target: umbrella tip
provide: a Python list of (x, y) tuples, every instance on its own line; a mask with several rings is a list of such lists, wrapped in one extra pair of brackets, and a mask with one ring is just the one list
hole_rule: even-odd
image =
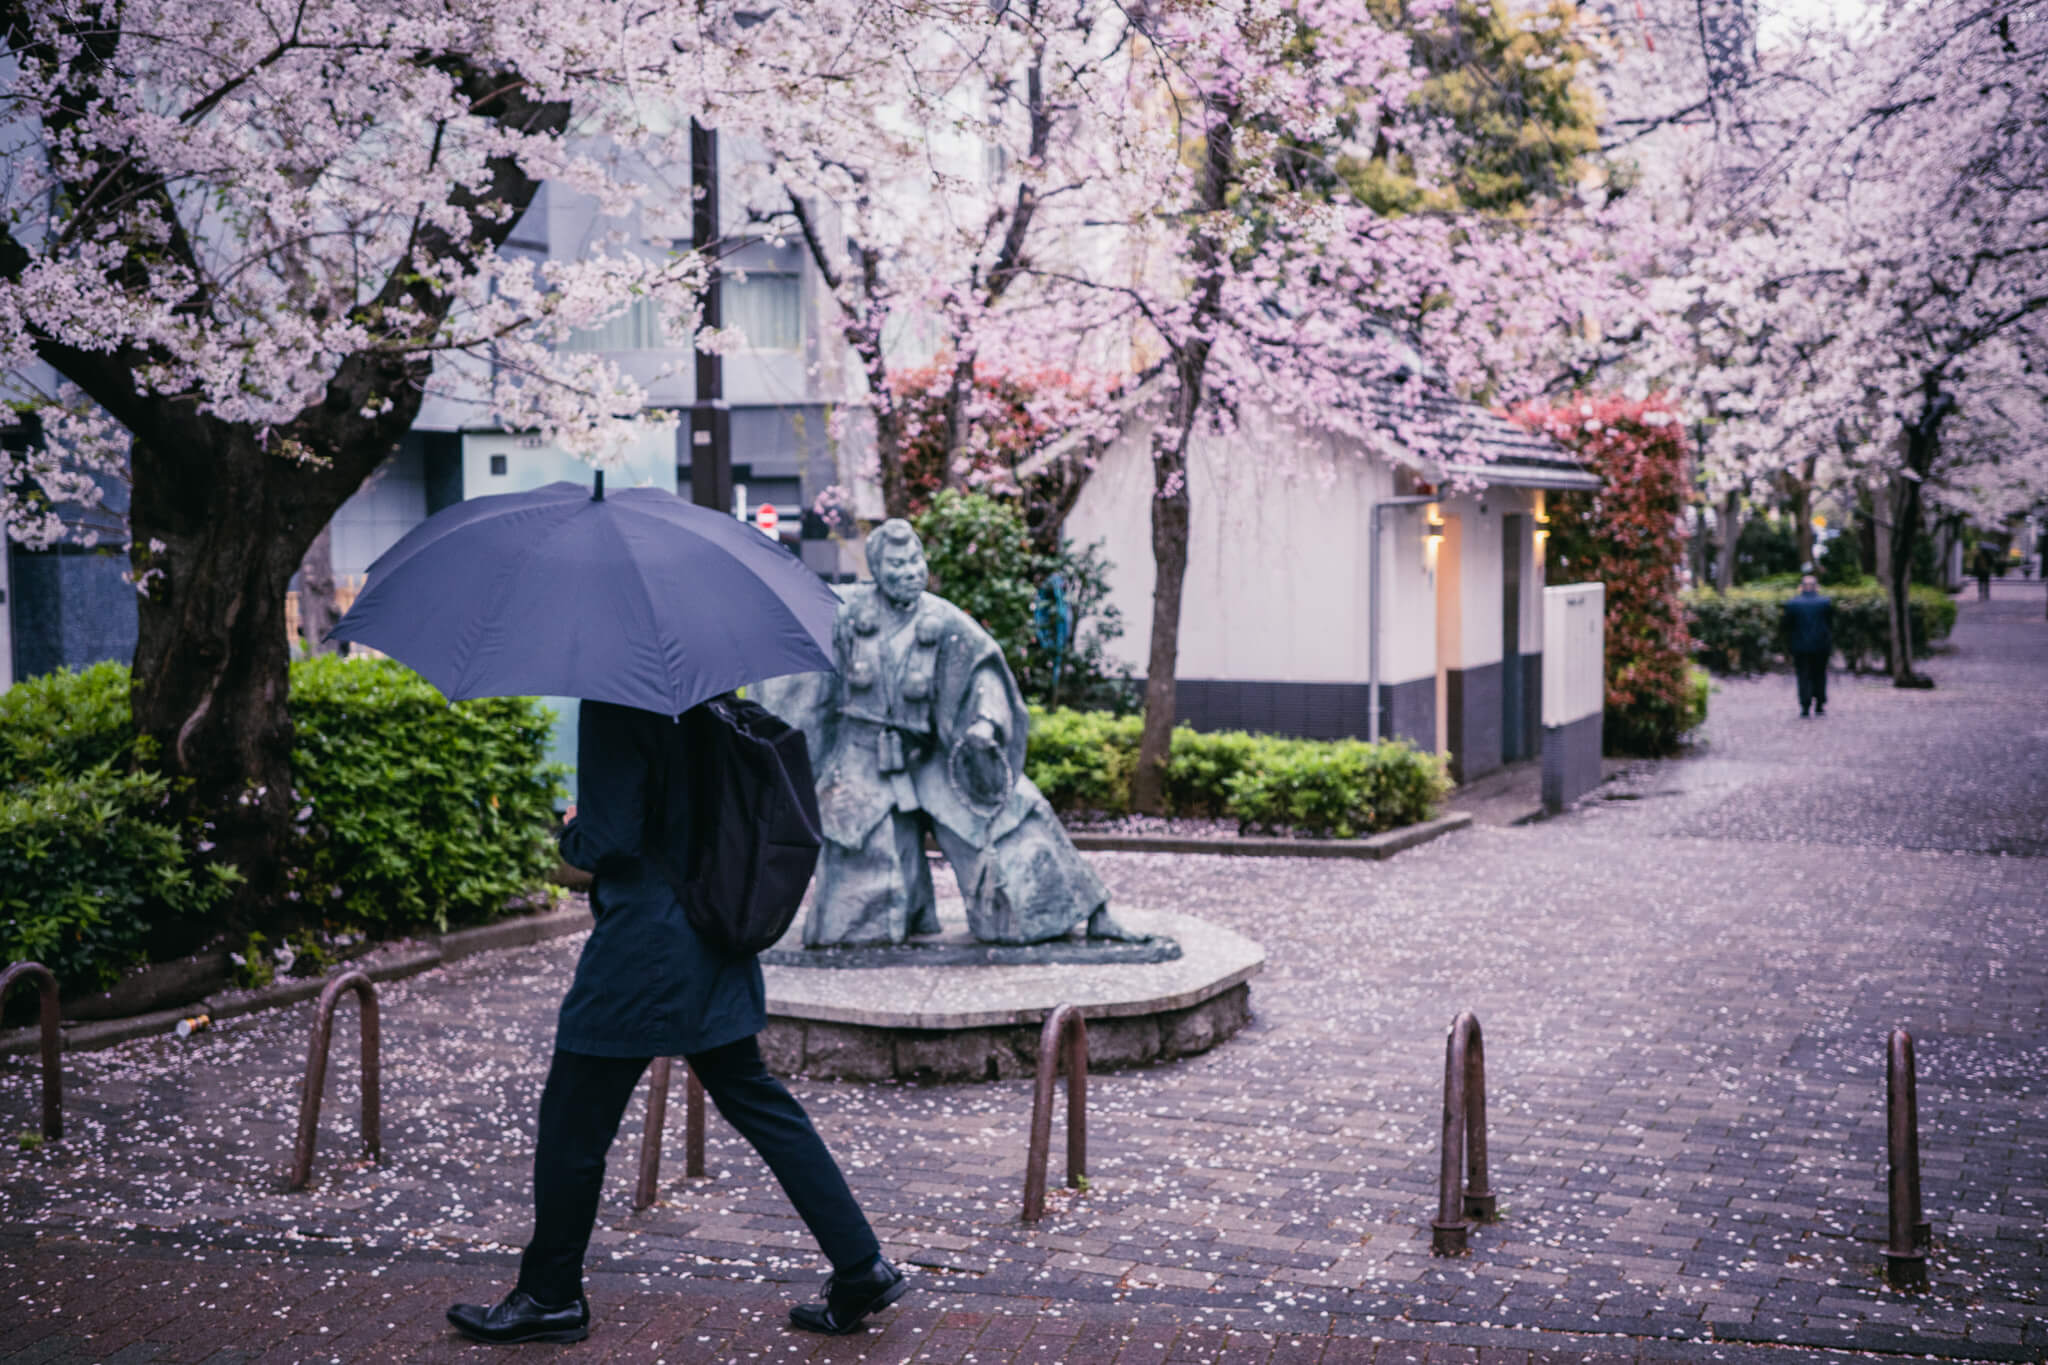
[(600, 469), (595, 471), (592, 501), (602, 501), (604, 497), (604, 471)]

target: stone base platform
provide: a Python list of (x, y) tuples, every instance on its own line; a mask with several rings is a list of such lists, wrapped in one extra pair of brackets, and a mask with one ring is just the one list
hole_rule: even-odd
[(1042, 1021), (1061, 1003), (1075, 1003), (1087, 1016), (1090, 1067), (1105, 1070), (1205, 1052), (1250, 1020), (1249, 979), (1264, 967), (1264, 949), (1239, 934), (1190, 915), (1119, 906), (1113, 912), (1130, 929), (1175, 939), (1182, 951), (1176, 960), (1155, 963), (893, 966), (846, 971), (764, 964), (770, 1021), (759, 1038), (769, 1066), (778, 1073), (837, 1079), (995, 1080), (1028, 1075), (1035, 1070)]

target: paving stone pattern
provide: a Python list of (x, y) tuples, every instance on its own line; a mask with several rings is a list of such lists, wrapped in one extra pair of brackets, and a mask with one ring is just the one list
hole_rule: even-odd
[[(2035, 602), (1968, 603), (1932, 694), (1839, 675), (1827, 718), (1799, 721), (1787, 676), (1725, 683), (1694, 755), (1637, 766), (1570, 815), (1529, 827), (1469, 829), (1384, 862), (1094, 854), (1119, 901), (1204, 915), (1260, 940), (1270, 956), (1244, 1033), (1200, 1058), (1091, 1078), (1089, 1188), (1056, 1191), (1043, 1224), (1018, 1223), (1029, 1081), (944, 1085), (796, 1082), (889, 1247), (919, 1274), (920, 1292), (860, 1336), (824, 1344), (780, 1327), (783, 1305), (815, 1289), (823, 1267), (764, 1169), (715, 1118), (707, 1180), (684, 1180), (674, 1127), (660, 1204), (636, 1216), (629, 1199), (640, 1117), (628, 1114), (591, 1259), (597, 1329), (576, 1360), (1781, 1360), (1790, 1346), (1999, 1360), (2048, 1358), (2048, 1110), (2048, 633)], [(309, 1014), (293, 1009), (66, 1059), (69, 1135), (61, 1145), (0, 1156), (0, 1360), (432, 1360), (473, 1355), (440, 1325), (447, 1302), (502, 1293), (527, 1230), (532, 1122), (557, 1003), (579, 939), (468, 960), (383, 989), (386, 1161), (358, 1160), (352, 1023), (339, 1027), (313, 1190), (282, 1193)], [(1493, 1181), (1502, 1213), (1457, 1261), (1430, 1257), (1445, 1025), (1469, 1007), (1486, 1026)], [(1915, 1296), (1884, 1289), (1884, 1032), (1895, 1025), (1916, 1033), (1933, 1288)], [(0, 1123), (30, 1127), (35, 1095), (31, 1058), (0, 1066)]]

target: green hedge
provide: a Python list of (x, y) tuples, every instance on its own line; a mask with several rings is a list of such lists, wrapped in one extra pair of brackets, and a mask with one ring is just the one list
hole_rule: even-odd
[[(1685, 594), (1688, 623), (1698, 661), (1718, 673), (1751, 673), (1772, 667), (1786, 655), (1781, 606), (1797, 589), (1790, 583), (1737, 588), (1725, 595), (1701, 588)], [(1882, 669), (1889, 655), (1890, 631), (1888, 599), (1882, 586), (1867, 582), (1826, 589), (1835, 602), (1833, 642), (1845, 665), (1856, 672), (1870, 666)], [(1947, 594), (1931, 587), (1916, 584), (1909, 593), (1909, 624), (1914, 657), (1925, 657), (1932, 642), (1947, 638), (1956, 622), (1956, 605)]]
[(322, 915), (352, 927), (389, 930), (497, 917), (510, 899), (539, 885), (557, 861), (551, 831), (562, 772), (544, 762), (553, 716), (539, 701), (523, 698), (478, 699), (451, 705), (416, 673), (392, 661), (326, 657), (293, 664), (291, 706), (295, 724), (294, 781), (307, 807), (308, 847), (302, 894), (322, 905)]
[[(1174, 731), (1166, 778), (1167, 803), (1171, 814), (1235, 818), (1246, 831), (1290, 829), (1319, 836), (1352, 837), (1431, 819), (1451, 784), (1443, 761), (1401, 742), (1311, 741), (1233, 732), (1208, 733), (1181, 726)], [(1034, 709), (1026, 771), (1058, 810), (1127, 813), (1142, 724), (1140, 718), (1093, 712)]]
[(100, 989), (112, 984), (125, 966), (143, 959), (153, 929), (166, 919), (200, 916), (224, 901), (236, 876), (230, 869), (198, 861), (163, 812), (170, 785), (163, 777), (147, 772), (117, 772), (103, 761), (75, 774), (54, 774), (0, 788), (0, 961), (34, 960), (50, 967), (66, 991)]
[[(543, 762), (550, 714), (535, 700), (502, 698), (449, 705), (418, 676), (394, 662), (327, 658), (293, 664), (290, 695), (297, 736), (293, 767), (304, 839), (287, 874), (300, 919), (381, 933), (499, 915), (517, 894), (540, 885), (555, 862), (549, 833), (560, 773)], [(146, 954), (152, 927), (210, 911), (222, 902), (235, 872), (204, 861), (205, 844), (164, 815), (170, 781), (150, 768), (148, 744), (132, 731), (126, 667), (109, 663), (32, 679), (0, 695), (0, 954), (45, 961), (68, 991), (100, 988)]]

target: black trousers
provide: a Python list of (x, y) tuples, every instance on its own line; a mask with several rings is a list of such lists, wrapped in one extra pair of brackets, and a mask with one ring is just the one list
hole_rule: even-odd
[[(639, 1079), (652, 1059), (600, 1057), (557, 1050), (554, 1055), (541, 1100), (535, 1161), (535, 1232), (523, 1255), (518, 1286), (546, 1306), (568, 1303), (581, 1295), (584, 1257), (597, 1214), (607, 1155)], [(838, 1167), (800, 1105), (764, 1066), (754, 1037), (686, 1057), (720, 1114), (751, 1143), (773, 1172), (836, 1271), (857, 1269), (879, 1252), (879, 1243)]]
[(1829, 653), (1825, 651), (1798, 651), (1791, 654), (1797, 680), (1798, 701), (1803, 714), (1815, 705), (1824, 709), (1827, 703), (1827, 672)]

